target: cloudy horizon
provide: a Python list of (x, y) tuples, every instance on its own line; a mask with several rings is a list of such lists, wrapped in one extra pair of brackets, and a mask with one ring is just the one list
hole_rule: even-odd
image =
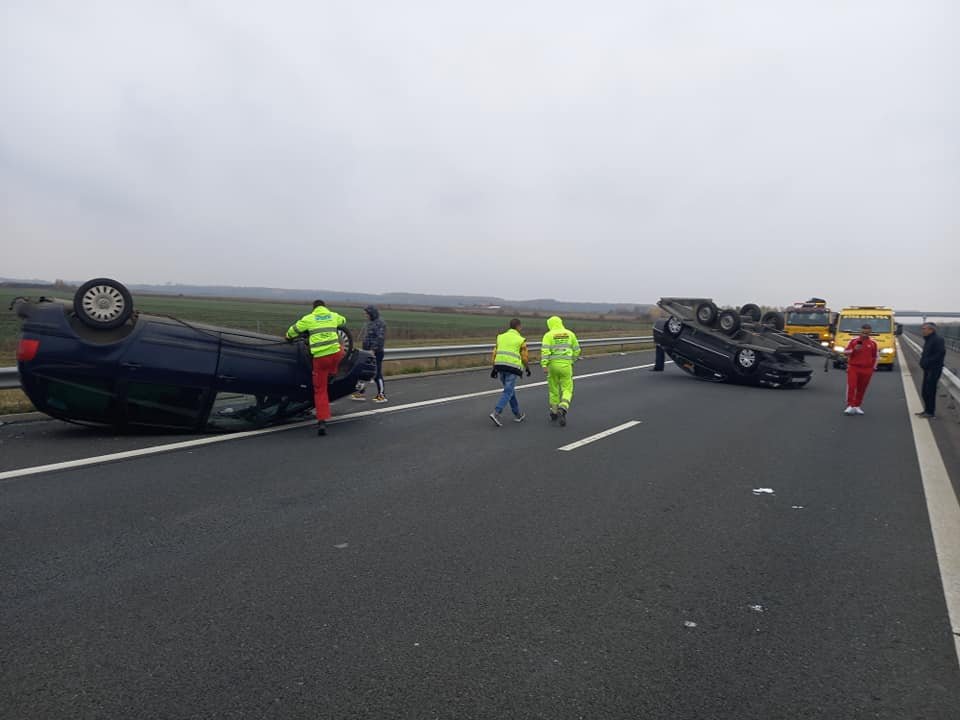
[(5, 2), (0, 9), (0, 276), (31, 278), (115, 277), (123, 282), (310, 288), (362, 293), (404, 292), (647, 304), (664, 295), (711, 296), (724, 305), (748, 302), (783, 305), (817, 295), (835, 307), (859, 303), (960, 311), (960, 136), (959, 54), (953, 36), (960, 10), (946, 0), (793, 3), (680, 1), (573, 3), (536, 1), (465, 6), (428, 0), (412, 3), (196, 2)]

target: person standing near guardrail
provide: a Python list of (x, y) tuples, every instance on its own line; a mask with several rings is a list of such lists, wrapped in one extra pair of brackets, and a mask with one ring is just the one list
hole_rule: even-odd
[(553, 316), (547, 320), (548, 331), (542, 338), (541, 365), (547, 374), (550, 420), (554, 421), (558, 419), (561, 426), (566, 426), (566, 420), (573, 394), (573, 365), (580, 356), (581, 350), (576, 334), (564, 327), (561, 317)]
[(496, 345), (493, 352), (491, 377), (500, 379), (503, 385), (503, 392), (493, 412), (488, 416), (497, 427), (502, 427), (501, 414), (509, 402), (516, 423), (525, 420), (525, 414), (521, 412), (515, 391), (516, 383), (524, 371), (530, 376), (528, 351), (525, 338), (520, 334), (521, 322), (518, 318), (512, 318), (507, 330), (497, 336)]
[[(380, 403), (388, 402), (384, 392), (384, 383), (382, 369), (385, 350), (386, 324), (380, 316), (379, 310), (373, 304), (363, 308), (368, 320), (364, 327), (362, 344), (362, 348), (373, 353), (376, 360), (376, 375), (374, 379), (377, 385), (378, 394), (373, 398), (373, 402)], [(359, 401), (365, 400), (364, 394), (365, 384), (361, 383), (351, 397), (352, 400)]]
[(329, 377), (335, 374), (344, 355), (337, 329), (347, 323), (345, 317), (326, 308), (323, 300), (314, 300), (313, 310), (288, 328), (285, 338), (290, 341), (303, 334), (307, 334), (312, 360), (312, 375), (318, 435), (326, 435), (326, 421), (331, 416), (329, 402), (328, 387)]
[(935, 418), (935, 409), (937, 389), (944, 365), (946, 349), (944, 340), (937, 332), (937, 325), (932, 322), (926, 322), (921, 327), (921, 332), (924, 338), (924, 344), (919, 363), (924, 372), (921, 387), (921, 392), (924, 408), (922, 412), (916, 413), (917, 416), (930, 419)]
[(847, 360), (847, 406), (844, 412), (847, 415), (861, 415), (865, 414), (861, 407), (866, 391), (877, 365), (878, 357), (878, 348), (876, 343), (870, 336), (872, 329), (870, 324), (864, 323), (861, 328), (861, 332), (859, 336), (852, 338), (844, 350)]

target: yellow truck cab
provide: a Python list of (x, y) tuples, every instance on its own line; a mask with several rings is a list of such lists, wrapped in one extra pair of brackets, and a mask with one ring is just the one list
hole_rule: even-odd
[(812, 298), (804, 303), (796, 303), (784, 312), (784, 333), (808, 337), (823, 346), (829, 348), (833, 341), (833, 333), (831, 325), (832, 314), (824, 299)]
[[(878, 346), (878, 369), (893, 370), (896, 359), (896, 346), (895, 337), (901, 334), (902, 330), (900, 324), (894, 322), (894, 312), (890, 307), (874, 306), (854, 306), (845, 308), (838, 313), (833, 350), (841, 354), (850, 340), (860, 334), (861, 326), (866, 323), (871, 325), (871, 336)], [(839, 360), (834, 363), (838, 367), (845, 365), (845, 361)]]

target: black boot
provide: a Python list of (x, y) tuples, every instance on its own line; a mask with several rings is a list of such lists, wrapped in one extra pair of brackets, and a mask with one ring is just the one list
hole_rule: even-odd
[(317, 436), (326, 436), (326, 425), (325, 421), (318, 421), (317, 426)]

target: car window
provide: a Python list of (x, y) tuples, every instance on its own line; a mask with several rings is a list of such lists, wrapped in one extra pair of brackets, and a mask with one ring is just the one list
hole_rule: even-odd
[(197, 426), (205, 406), (205, 401), (208, 396), (205, 388), (135, 382), (131, 382), (127, 384), (126, 397), (127, 418), (129, 423), (164, 427), (187, 428)]
[(42, 388), (46, 404), (52, 409), (68, 415), (74, 419), (101, 422), (111, 422), (116, 408), (116, 397), (112, 380), (80, 377), (63, 378), (57, 379), (46, 377), (38, 377), (37, 382)]
[(285, 420), (308, 419), (307, 413), (312, 407), (312, 402), (300, 400), (294, 401), (284, 395), (256, 395), (222, 392), (217, 394), (207, 421), (207, 428), (212, 430), (231, 431), (250, 429)]

